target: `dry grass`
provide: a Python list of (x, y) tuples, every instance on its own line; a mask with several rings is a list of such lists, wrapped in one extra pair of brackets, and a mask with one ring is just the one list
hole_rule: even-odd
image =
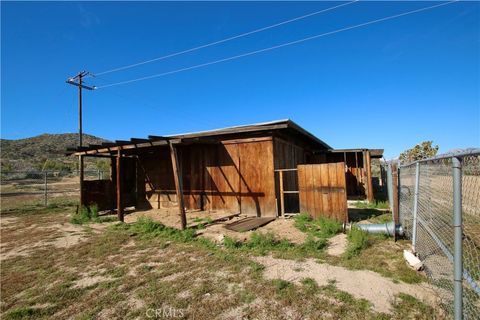
[[(167, 230), (151, 232), (140, 226), (112, 226), (93, 224), (78, 227), (81, 231), (54, 227), (60, 225), (71, 226), (68, 221), (74, 207), (67, 203), (50, 209), (30, 208), (2, 213), (1, 244), (2, 254), (22, 246), (31, 247), (25, 255), (13, 255), (1, 262), (1, 314), (4, 319), (38, 318), (48, 319), (52, 318), (101, 319), (145, 318), (146, 313), (155, 310), (164, 316), (176, 311), (177, 318), (214, 319), (237, 319), (242, 318), (275, 319), (327, 318), (340, 319), (403, 319), (408, 318), (429, 319), (435, 314), (433, 309), (411, 297), (398, 297), (392, 315), (375, 313), (365, 301), (356, 299), (332, 285), (320, 287), (308, 280), (298, 284), (267, 280), (263, 275), (264, 267), (251, 259), (249, 250), (219, 247), (204, 239), (186, 236)], [(65, 233), (82, 234), (82, 239), (67, 248), (55, 246), (55, 239), (64, 237)], [(343, 264), (343, 260), (331, 260), (336, 264)], [(397, 267), (385, 265), (393, 271)], [(305, 256), (290, 255), (295, 259)], [(363, 253), (353, 259), (361, 259)], [(363, 251), (368, 254), (369, 248)]]

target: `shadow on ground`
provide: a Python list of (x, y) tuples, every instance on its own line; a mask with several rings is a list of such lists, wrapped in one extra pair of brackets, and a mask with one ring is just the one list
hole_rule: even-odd
[(385, 210), (372, 209), (352, 208), (348, 208), (348, 214), (349, 222), (357, 222), (374, 218), (385, 214), (389, 212)]

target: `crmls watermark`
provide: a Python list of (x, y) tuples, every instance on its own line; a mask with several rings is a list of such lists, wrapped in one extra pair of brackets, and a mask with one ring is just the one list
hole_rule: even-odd
[(154, 308), (150, 308), (146, 310), (146, 317), (149, 318), (180, 318), (184, 317), (185, 313), (183, 309), (178, 309), (171, 307), (166, 306), (166, 307), (159, 308), (155, 309)]

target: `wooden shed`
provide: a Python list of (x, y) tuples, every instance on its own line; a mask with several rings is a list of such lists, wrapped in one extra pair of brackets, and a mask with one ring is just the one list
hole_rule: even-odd
[[(155, 210), (159, 214), (174, 215), (179, 219), (178, 223), (184, 229), (191, 217), (200, 217), (204, 214), (219, 216), (239, 213), (256, 217), (275, 217), (286, 214), (300, 212), (302, 199), (306, 204), (308, 191), (314, 204), (321, 203), (311, 210), (326, 212), (340, 220), (346, 220), (346, 203), (347, 193), (372, 199), (370, 160), (371, 154), (368, 149), (334, 150), (328, 145), (290, 120), (280, 120), (271, 122), (240, 126), (208, 131), (168, 136), (150, 136), (146, 139), (133, 138), (129, 141), (119, 141), (74, 149), (73, 153), (80, 157), (81, 206), (95, 204), (102, 210), (116, 210), (120, 220), (124, 220), (124, 208), (131, 207), (135, 210)], [(83, 181), (83, 158), (90, 157), (109, 157), (112, 161), (112, 178), (105, 180)], [(304, 180), (314, 176), (318, 170), (318, 180)], [(301, 166), (326, 164), (323, 168)], [(309, 169), (309, 174), (299, 177), (299, 173)], [(322, 193), (316, 199), (315, 192)], [(324, 197), (332, 193), (334, 197)]]

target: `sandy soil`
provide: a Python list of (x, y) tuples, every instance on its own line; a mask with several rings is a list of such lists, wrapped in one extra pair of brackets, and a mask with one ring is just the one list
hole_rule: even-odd
[[(179, 228), (180, 226), (180, 218), (177, 206), (172, 208), (164, 209), (157, 209), (139, 210), (125, 215), (125, 223), (131, 223), (137, 221), (139, 218), (144, 217), (151, 218), (152, 220), (160, 222), (165, 225), (170, 227)], [(215, 219), (231, 215), (231, 212), (217, 211), (186, 211), (187, 225), (193, 225), (198, 223), (198, 219)]]
[(108, 277), (102, 276), (87, 276), (83, 278), (76, 281), (74, 285), (75, 288), (86, 288), (102, 282), (106, 282), (111, 280), (113, 279)]
[(307, 235), (299, 230), (294, 226), (294, 220), (292, 219), (279, 218), (274, 221), (270, 223), (265, 226), (258, 229), (259, 232), (264, 233), (269, 233), (267, 232), (273, 233), (279, 237), (288, 240), (293, 243), (297, 244), (301, 244), (305, 242)]
[(244, 218), (247, 216), (239, 216), (227, 221), (207, 226), (205, 230), (200, 230), (197, 234), (218, 243), (222, 242), (224, 237), (229, 237), (244, 242), (249, 240), (253, 232), (255, 231), (263, 234), (272, 233), (278, 237), (289, 241), (296, 244), (302, 244), (306, 239), (306, 234), (297, 229), (294, 225), (294, 219), (287, 219), (279, 218), (253, 231), (239, 232), (232, 231), (225, 228), (226, 225)]
[(305, 278), (312, 278), (321, 286), (328, 285), (330, 281), (335, 281), (336, 287), (341, 290), (350, 293), (356, 298), (365, 299), (372, 303), (374, 310), (378, 312), (390, 313), (394, 296), (400, 293), (406, 293), (430, 304), (436, 304), (434, 292), (427, 284), (416, 285), (403, 283), (395, 283), (391, 280), (371, 271), (363, 270), (349, 270), (345, 268), (316, 262), (312, 258), (302, 262), (297, 261), (278, 259), (270, 257), (257, 257), (253, 259), (262, 264), (266, 267), (264, 276), (269, 279), (281, 279), (293, 282), (298, 283)]
[[(46, 226), (40, 226), (35, 224), (22, 228), (15, 228), (14, 233), (23, 233), (31, 231), (34, 232), (41, 232), (38, 240), (34, 243), (20, 243), (2, 238), (2, 242), (0, 248), (0, 261), (20, 256), (29, 256), (34, 253), (37, 249), (44, 247), (51, 246), (58, 248), (69, 248), (87, 239), (87, 235), (85, 230), (82, 226), (74, 225), (67, 223), (57, 223)], [(1, 226), (2, 230), (9, 228), (12, 228), (16, 220), (5, 217), (1, 217), (2, 222)]]
[(346, 250), (348, 244), (347, 235), (342, 233), (341, 233), (329, 239), (327, 250), (327, 254), (333, 256), (341, 256)]

